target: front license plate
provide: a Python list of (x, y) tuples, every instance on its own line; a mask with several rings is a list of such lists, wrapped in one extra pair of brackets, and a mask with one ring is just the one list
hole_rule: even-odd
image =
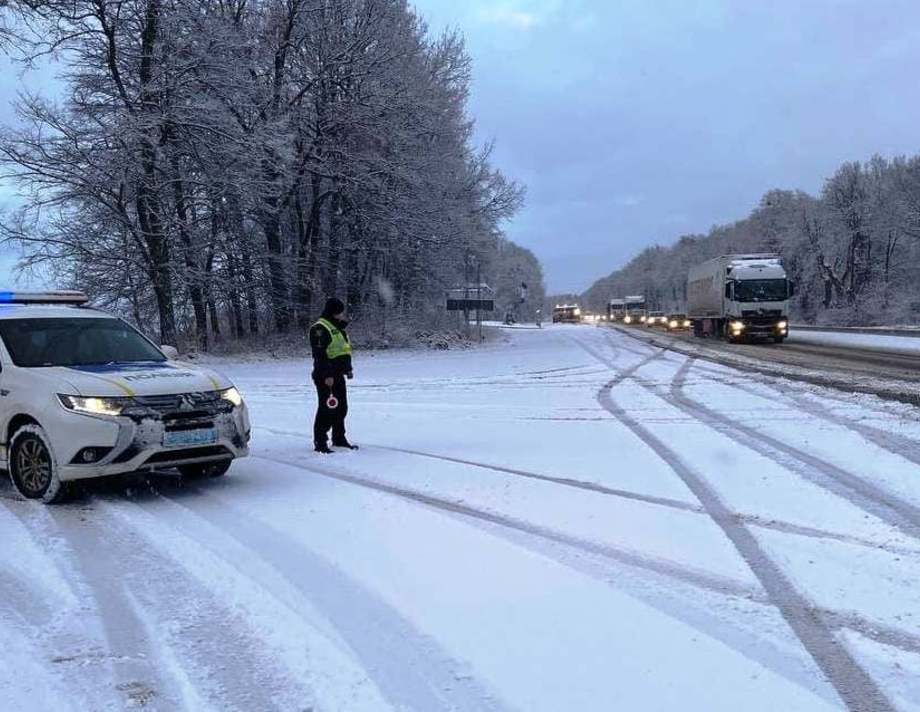
[(211, 444), (217, 441), (217, 433), (215, 428), (207, 428), (205, 429), (200, 429), (165, 432), (163, 436), (163, 445), (168, 447), (177, 446)]

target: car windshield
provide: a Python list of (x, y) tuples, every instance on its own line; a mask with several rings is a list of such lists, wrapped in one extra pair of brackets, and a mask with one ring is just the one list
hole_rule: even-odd
[(120, 319), (110, 318), (81, 318), (34, 318), (0, 320), (0, 335), (14, 363), (20, 367), (82, 366), (115, 363), (160, 362), (167, 360), (164, 355), (138, 332)]
[(745, 302), (780, 301), (787, 299), (788, 292), (786, 279), (765, 279), (763, 280), (737, 280), (734, 284), (734, 301)]

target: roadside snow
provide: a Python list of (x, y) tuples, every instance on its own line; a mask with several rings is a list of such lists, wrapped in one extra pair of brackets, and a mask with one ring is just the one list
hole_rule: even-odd
[(797, 330), (791, 328), (787, 343), (800, 343), (855, 348), (876, 351), (906, 354), (920, 354), (920, 338), (907, 336), (896, 336), (858, 333), (806, 331)]
[[(867, 397), (844, 399), (837, 393), (687, 360), (615, 332), (583, 326), (506, 329), (501, 340), (467, 350), (359, 353), (350, 393), (349, 434), (363, 449), (322, 457), (312, 452), (310, 431), (315, 394), (303, 361), (220, 361), (250, 404), (254, 426), (253, 455), (220, 480), (186, 483), (168, 475), (129, 490), (101, 485), (74, 505), (52, 508), (16, 501), (8, 488), (0, 493), (0, 635), (18, 667), (0, 671), (0, 709), (172, 709), (459, 712), (657, 710), (918, 710), (920, 642), (915, 572), (920, 566), (920, 537), (910, 518), (920, 494), (913, 454), (920, 441), (913, 410)], [(675, 458), (717, 498), (726, 513), (715, 519), (710, 501), (674, 469)], [(777, 593), (785, 591), (808, 607), (806, 625), (789, 618), (802, 612)], [(746, 550), (725, 533), (748, 536)], [(853, 684), (828, 671), (853, 671)]]

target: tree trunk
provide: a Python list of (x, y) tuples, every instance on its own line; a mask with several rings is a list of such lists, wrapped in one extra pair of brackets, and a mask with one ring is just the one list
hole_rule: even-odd
[[(177, 345), (177, 335), (169, 245), (163, 229), (159, 201), (155, 187), (158, 173), (155, 134), (159, 127), (145, 127), (141, 136), (140, 164), (141, 175), (136, 187), (135, 207), (140, 228), (151, 259), (150, 277), (156, 301), (160, 327), (160, 339), (163, 344)], [(141, 89), (141, 106), (146, 112), (155, 102), (151, 86), (152, 78), (153, 49), (157, 39), (160, 0), (150, 0), (147, 8), (141, 42), (141, 58), (139, 74)]]

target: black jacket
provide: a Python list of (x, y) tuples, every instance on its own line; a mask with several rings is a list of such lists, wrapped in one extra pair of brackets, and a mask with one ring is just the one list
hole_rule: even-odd
[[(330, 360), (327, 355), (327, 348), (331, 342), (331, 337), (327, 329), (321, 325), (316, 324), (310, 329), (309, 336), (314, 365), (312, 377), (320, 379), (331, 377), (340, 377), (352, 371), (352, 361), (351, 356), (345, 356)], [(348, 337), (346, 330), (347, 322), (337, 320), (329, 316), (323, 317), (334, 324), (343, 334), (347, 341)]]

